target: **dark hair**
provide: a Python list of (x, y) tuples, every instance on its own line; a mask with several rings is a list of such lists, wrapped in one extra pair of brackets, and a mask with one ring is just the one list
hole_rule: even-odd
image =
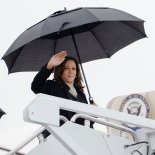
[(62, 75), (64, 71), (65, 65), (67, 62), (67, 61), (72, 60), (75, 62), (76, 66), (76, 77), (74, 81), (74, 83), (77, 87), (83, 91), (83, 87), (84, 88), (82, 84), (82, 80), (83, 82), (80, 70), (79, 65), (76, 59), (72, 57), (68, 56), (66, 56), (64, 61), (59, 65), (56, 67), (55, 66), (54, 75), (54, 80), (61, 81), (62, 81)]

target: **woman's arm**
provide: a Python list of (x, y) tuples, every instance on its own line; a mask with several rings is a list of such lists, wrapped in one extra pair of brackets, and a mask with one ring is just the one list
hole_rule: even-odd
[(46, 81), (47, 79), (53, 71), (55, 69), (53, 68), (61, 64), (64, 60), (67, 54), (67, 52), (66, 51), (62, 51), (52, 56), (48, 62), (46, 66), (42, 67), (41, 69), (35, 77), (31, 85), (31, 90), (35, 93), (47, 93), (45, 89)]
[(39, 72), (37, 73), (32, 82), (31, 86), (31, 90), (35, 93), (43, 93), (43, 90), (46, 84), (46, 81), (47, 79), (53, 71), (53, 69), (50, 70), (46, 68), (48, 67), (44, 66), (43, 66)]

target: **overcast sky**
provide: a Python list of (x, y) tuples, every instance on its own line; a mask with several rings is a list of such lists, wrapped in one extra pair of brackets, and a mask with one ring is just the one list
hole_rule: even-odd
[[(113, 55), (110, 59), (104, 59), (91, 62), (84, 64), (84, 68), (87, 80), (92, 96), (98, 105), (104, 108), (112, 98), (121, 95), (155, 90), (155, 52), (154, 48), (155, 40), (155, 21), (154, 0), (145, 1), (145, 0), (95, 0), (37, 0), (12, 0), (14, 1), (6, 0), (1, 0), (0, 3), (0, 59), (12, 43), (19, 35), (29, 27), (58, 10), (62, 10), (65, 6), (68, 10), (79, 7), (109, 7), (119, 9), (134, 15), (146, 21), (145, 24), (145, 30), (148, 38), (137, 41)], [(22, 133), (28, 133), (32, 132), (32, 125), (23, 121), (22, 115), (23, 109), (36, 97), (30, 89), (31, 82), (36, 73), (37, 72), (25, 73), (16, 73), (8, 75), (8, 71), (4, 61), (0, 60), (0, 106), (7, 114), (0, 121), (0, 145), (4, 145), (10, 147), (14, 147), (22, 138), (14, 139), (12, 138), (15, 133), (19, 132), (19, 135), (26, 135)], [(35, 126), (33, 130), (37, 127)], [(14, 133), (11, 138), (12, 133)]]

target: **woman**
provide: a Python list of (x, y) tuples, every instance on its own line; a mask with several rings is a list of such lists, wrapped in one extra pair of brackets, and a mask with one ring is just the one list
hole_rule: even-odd
[[(80, 69), (78, 63), (74, 58), (70, 57), (67, 56), (67, 52), (66, 51), (62, 51), (52, 56), (47, 65), (43, 66), (41, 70), (39, 72), (35, 77), (32, 83), (31, 88), (34, 93), (42, 93), (59, 97), (88, 104), (86, 97), (83, 90), (81, 74), (80, 73)], [(68, 120), (72, 119), (70, 118), (76, 113), (68, 111), (64, 110), (61, 110), (59, 114), (65, 116)], [(76, 123), (83, 125), (84, 125), (84, 120), (80, 118), (78, 119), (77, 119)], [(53, 71), (54, 72), (54, 76), (53, 80), (47, 80), (50, 75)], [(93, 124), (94, 123), (91, 123), (91, 128)]]

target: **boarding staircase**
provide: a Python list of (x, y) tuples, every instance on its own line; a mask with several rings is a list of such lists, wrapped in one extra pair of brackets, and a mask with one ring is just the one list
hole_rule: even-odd
[[(24, 119), (27, 122), (38, 124), (40, 124), (42, 127), (36, 131), (33, 135), (30, 136), (15, 148), (6, 155), (13, 155), (20, 151), (23, 147), (30, 143), (33, 139), (41, 135), (41, 134), (45, 129), (49, 131), (50, 135), (45, 139), (44, 139), (36, 146), (25, 155), (155, 155), (155, 120), (147, 118), (131, 115), (114, 110), (100, 108), (96, 106), (83, 104), (79, 102), (69, 100), (43, 94), (38, 94), (34, 100), (25, 108), (23, 113)], [(83, 126), (75, 123), (76, 118), (84, 118), (88, 123), (88, 120), (105, 126), (122, 132), (130, 136), (129, 138), (125, 136), (113, 134), (111, 129), (110, 132), (96, 130), (88, 127), (90, 126)], [(69, 120), (68, 120), (60, 115), (60, 109), (71, 111), (77, 113)], [(121, 125), (125, 123), (140, 127), (135, 131), (128, 127)], [(60, 126), (60, 119), (64, 121), (64, 124)]]

